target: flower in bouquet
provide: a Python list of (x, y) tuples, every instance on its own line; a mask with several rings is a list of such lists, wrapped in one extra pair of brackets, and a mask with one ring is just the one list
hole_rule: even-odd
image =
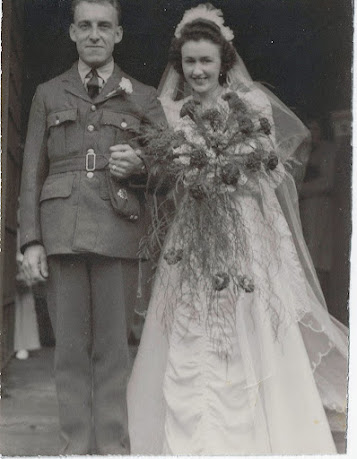
[(239, 285), (244, 291), (248, 293), (252, 293), (254, 290), (254, 284), (253, 280), (249, 277), (245, 275), (241, 275), (238, 279)]
[(180, 111), (180, 117), (183, 118), (187, 116), (195, 123), (200, 133), (204, 139), (209, 148), (210, 144), (205, 126), (201, 116), (199, 116), (198, 111), (198, 107), (201, 105), (200, 102), (194, 99), (190, 99), (184, 103)]
[(261, 168), (262, 160), (262, 156), (261, 152), (258, 150), (252, 152), (248, 154), (246, 159), (245, 166), (250, 172), (258, 172)]
[(247, 112), (247, 108), (245, 104), (242, 100), (235, 92), (231, 91), (222, 95), (222, 99), (226, 101), (227, 102), (229, 107), (232, 112), (237, 113), (245, 114)]
[(261, 130), (265, 133), (263, 134), (270, 135), (271, 133), (271, 125), (269, 121), (266, 117), (263, 117), (259, 119)]
[(200, 102), (196, 100), (192, 99), (191, 99), (184, 103), (180, 111), (180, 117), (183, 118), (186, 116), (190, 117), (194, 122), (196, 121), (197, 109), (200, 104)]
[(207, 165), (208, 163), (208, 158), (203, 147), (198, 147), (198, 148), (192, 151), (190, 157), (189, 156), (190, 160), (189, 163), (191, 167), (201, 169)]
[(198, 200), (198, 201), (203, 200), (206, 196), (207, 194), (205, 188), (200, 184), (196, 184), (189, 188), (189, 192), (193, 199)]
[(230, 280), (230, 279), (229, 275), (225, 272), (218, 272), (214, 275), (213, 280), (213, 286), (214, 290), (219, 291), (220, 291), (228, 287)]
[(274, 152), (270, 152), (270, 153), (267, 159), (266, 164), (266, 168), (269, 170), (274, 170), (277, 166), (279, 161), (277, 156)]
[(239, 179), (241, 174), (239, 164), (234, 164), (226, 163), (222, 168), (221, 174), (223, 183), (227, 185), (233, 185), (233, 186), (237, 185)]
[(216, 108), (212, 108), (207, 110), (201, 115), (201, 117), (204, 122), (207, 121), (212, 129), (215, 131), (222, 130), (224, 126), (224, 119), (221, 112)]
[(183, 251), (182, 249), (178, 249), (172, 248), (170, 249), (169, 249), (165, 252), (163, 257), (167, 263), (167, 264), (172, 265), (176, 264), (183, 259)]
[(243, 134), (248, 135), (252, 134), (254, 130), (254, 124), (252, 120), (248, 117), (243, 117), (238, 120), (240, 130)]

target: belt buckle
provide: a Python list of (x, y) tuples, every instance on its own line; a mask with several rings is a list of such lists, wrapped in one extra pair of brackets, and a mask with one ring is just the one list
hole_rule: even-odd
[(96, 154), (93, 152), (88, 152), (86, 155), (85, 167), (87, 172), (92, 172), (96, 170)]

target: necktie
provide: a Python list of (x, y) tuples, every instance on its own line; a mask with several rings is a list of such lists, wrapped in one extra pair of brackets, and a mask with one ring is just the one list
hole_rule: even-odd
[(93, 70), (87, 75), (91, 77), (87, 83), (87, 88), (89, 96), (93, 99), (99, 94), (99, 88), (100, 90), (98, 75), (96, 69), (91, 69)]

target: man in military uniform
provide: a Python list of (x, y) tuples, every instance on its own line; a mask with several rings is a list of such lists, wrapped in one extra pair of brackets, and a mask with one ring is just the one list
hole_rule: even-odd
[(70, 70), (38, 87), (32, 105), (24, 156), (21, 192), (21, 243), (27, 276), (36, 281), (47, 280), (49, 309), (56, 337), (55, 374), (61, 430), (62, 454), (127, 454), (129, 450), (126, 404), (126, 384), (130, 362), (127, 343), (127, 322), (135, 299), (138, 282), (138, 244), (145, 232), (146, 218), (144, 193), (146, 174), (144, 164), (131, 139), (143, 123), (164, 121), (164, 115), (154, 90), (129, 77), (114, 63), (112, 55), (115, 44), (121, 41), (123, 32), (120, 23), (120, 7), (117, 0), (73, 0), (73, 22), (70, 27), (70, 38), (76, 43), (79, 59)]

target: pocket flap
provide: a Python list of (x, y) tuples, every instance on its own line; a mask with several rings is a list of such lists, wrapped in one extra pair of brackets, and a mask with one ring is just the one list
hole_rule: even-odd
[(47, 118), (47, 127), (49, 128), (55, 126), (57, 126), (67, 121), (75, 121), (77, 118), (77, 108), (73, 108), (73, 109), (64, 110), (57, 112), (50, 113)]
[(140, 127), (140, 119), (130, 114), (121, 112), (121, 113), (104, 110), (102, 117), (102, 125), (112, 125), (119, 128), (123, 130), (127, 130), (138, 131)]
[(52, 175), (47, 178), (43, 186), (40, 197), (40, 202), (50, 199), (59, 198), (65, 198), (70, 196), (72, 191), (74, 179), (74, 174), (67, 174), (65, 175), (59, 174), (57, 175)]

